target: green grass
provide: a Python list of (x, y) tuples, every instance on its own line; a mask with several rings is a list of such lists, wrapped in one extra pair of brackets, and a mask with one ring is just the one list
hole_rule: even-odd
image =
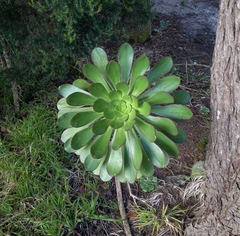
[(73, 198), (70, 193), (72, 188), (69, 184), (69, 171), (66, 166), (71, 166), (70, 157), (63, 149), (59, 141), (61, 133), (56, 123), (56, 109), (46, 105), (39, 105), (35, 104), (25, 106), (25, 117), (21, 119), (12, 118), (8, 117), (6, 121), (0, 122), (0, 126), (7, 130), (7, 134), (5, 138), (0, 139), (0, 235), (6, 235), (10, 234), (12, 236), (19, 235), (23, 236), (60, 235), (64, 228), (69, 232), (72, 232), (77, 222), (80, 222), (85, 219), (106, 219), (101, 215), (97, 215), (96, 211), (99, 204), (96, 182), (85, 176), (84, 177), (85, 184), (88, 189), (92, 189), (92, 193), (83, 193), (78, 196)]
[(171, 208), (170, 208), (166, 205), (163, 204), (160, 214), (160, 216), (158, 216), (156, 208), (149, 205), (145, 207), (137, 206), (133, 206), (132, 209), (134, 216), (132, 220), (133, 226), (135, 228), (142, 230), (147, 227), (150, 226), (152, 230), (151, 236), (158, 234), (164, 235), (159, 231), (163, 230), (164, 232), (164, 228), (168, 226), (173, 235), (182, 235), (182, 221), (179, 219), (183, 218), (183, 216), (187, 210), (185, 209), (181, 209), (180, 204), (177, 205)]

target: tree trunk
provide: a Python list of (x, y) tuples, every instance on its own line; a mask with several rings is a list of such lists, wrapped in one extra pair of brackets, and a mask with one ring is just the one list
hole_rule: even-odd
[(221, 236), (240, 235), (240, 0), (221, 0), (220, 7), (216, 40), (213, 58), (213, 64), (211, 72), (211, 128), (209, 146), (206, 159), (207, 175), (205, 183), (205, 190), (204, 205), (201, 211), (196, 216), (198, 220), (187, 226), (185, 231), (185, 235), (192, 236)]

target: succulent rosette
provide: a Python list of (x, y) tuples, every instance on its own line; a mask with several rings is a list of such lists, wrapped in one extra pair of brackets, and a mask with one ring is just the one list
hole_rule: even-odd
[(94, 64), (86, 64), (83, 68), (83, 73), (86, 79), (79, 79), (70, 84), (60, 85), (59, 92), (63, 96), (58, 103), (58, 125), (65, 129), (61, 137), (65, 150), (74, 153), (79, 156), (86, 169), (100, 176), (103, 181), (109, 181), (114, 175), (121, 182), (133, 182), (142, 176), (151, 177), (154, 171), (154, 166), (160, 168), (167, 166), (169, 159), (169, 155), (175, 156), (179, 154), (177, 144), (183, 142), (186, 136), (183, 130), (176, 126), (175, 122), (191, 119), (192, 113), (185, 105), (189, 100), (189, 94), (182, 90), (175, 91), (180, 84), (180, 80), (177, 76), (171, 75), (163, 77), (172, 67), (172, 61), (170, 57), (164, 57), (149, 71), (150, 64), (148, 57), (144, 55), (140, 57), (133, 63), (134, 55), (133, 48), (125, 42), (120, 48), (118, 54), (118, 61), (109, 61), (104, 50), (96, 47), (92, 52), (91, 57)]

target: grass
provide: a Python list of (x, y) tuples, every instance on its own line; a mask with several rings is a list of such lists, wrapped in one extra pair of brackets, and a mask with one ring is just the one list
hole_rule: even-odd
[[(62, 231), (69, 232), (63, 235), (70, 235), (74, 230), (77, 223), (87, 219), (112, 220), (105, 216), (97, 213), (97, 209), (100, 204), (97, 189), (98, 185), (82, 171), (85, 185), (88, 190), (71, 196), (72, 188), (69, 183), (69, 177), (73, 174), (65, 167), (70, 165), (70, 156), (63, 149), (59, 141), (61, 133), (56, 123), (56, 108), (47, 105), (49, 101), (52, 104), (57, 104), (52, 101), (47, 100), (44, 105), (38, 105), (36, 101), (31, 105), (25, 105), (24, 117), (17, 119), (10, 116), (6, 117), (6, 121), (0, 121), (0, 128), (6, 131), (4, 137), (0, 141), (0, 235), (23, 236), (23, 235), (52, 236), (61, 235)], [(77, 168), (82, 168), (80, 164)], [(109, 202), (108, 207), (112, 207)]]
[(182, 209), (180, 208), (180, 204), (170, 208), (166, 205), (163, 204), (160, 216), (158, 216), (156, 208), (149, 205), (146, 206), (148, 207), (134, 206), (132, 208), (132, 222), (133, 226), (141, 231), (145, 228), (150, 226), (152, 231), (151, 236), (158, 234), (157, 235), (161, 233), (162, 230), (162, 232), (166, 232), (170, 231), (173, 232), (173, 235), (177, 234), (178, 235), (182, 235), (182, 226), (181, 228), (182, 223), (181, 219), (187, 210), (186, 209)]
[[(2, 233), (10, 233), (14, 235), (58, 235), (63, 225), (63, 220), (68, 227), (73, 227), (71, 220), (67, 213), (64, 209), (66, 202), (70, 202), (68, 198), (69, 187), (65, 177), (65, 172), (61, 162), (66, 157), (57, 141), (59, 135), (59, 131), (56, 125), (54, 112), (39, 105), (29, 108), (31, 111), (27, 117), (22, 120), (9, 120), (0, 125), (7, 129), (9, 133), (7, 140), (3, 140), (1, 148), (0, 171), (1, 194), (0, 203), (1, 207), (0, 211), (1, 225)], [(59, 211), (61, 213), (59, 218)]]

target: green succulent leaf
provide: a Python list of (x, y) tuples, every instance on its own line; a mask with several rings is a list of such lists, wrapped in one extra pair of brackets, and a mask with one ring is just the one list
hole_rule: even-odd
[(104, 117), (108, 119), (113, 119), (115, 116), (114, 110), (115, 111), (113, 108), (110, 107), (104, 110)]
[[(104, 157), (100, 159), (100, 163), (97, 168), (93, 171), (93, 174), (98, 175), (100, 175), (100, 172), (102, 165), (106, 159), (106, 156), (104, 156)], [(98, 158), (97, 160), (99, 160)]]
[(115, 117), (112, 121), (111, 119), (110, 126), (115, 129), (119, 129), (119, 128), (123, 127), (124, 123), (120, 117)]
[(167, 166), (169, 162), (169, 159), (167, 155), (165, 155), (165, 154), (159, 146), (154, 143), (151, 142), (144, 136), (145, 135), (140, 133), (140, 137), (143, 145), (144, 150), (145, 150), (153, 164), (154, 165), (159, 168), (162, 168)]
[(59, 92), (63, 97), (67, 97), (71, 94), (77, 92), (88, 94), (89, 94), (89, 93), (73, 85), (67, 84), (63, 84), (65, 85), (61, 85), (59, 88)]
[(61, 136), (61, 141), (65, 143), (66, 142), (71, 138), (78, 132), (88, 127), (72, 128), (74, 127), (70, 128), (69, 128), (64, 131)]
[(112, 134), (112, 128), (109, 127), (106, 132), (102, 135), (98, 137), (94, 140), (90, 150), (91, 153), (93, 158), (99, 159), (101, 158), (107, 153), (110, 139)]
[(108, 100), (109, 100), (108, 92), (103, 85), (99, 83), (97, 83), (90, 85), (89, 90), (89, 91), (92, 95), (96, 97), (101, 98)]
[(116, 89), (121, 92), (123, 96), (128, 94), (129, 90), (129, 88), (125, 82), (121, 82), (116, 85)]
[(147, 76), (149, 83), (151, 84), (159, 79), (171, 70), (173, 63), (171, 58), (169, 57), (164, 57), (151, 69)]
[[(87, 146), (85, 146), (77, 150), (76, 149), (74, 153), (78, 156), (79, 156), (86, 147)], [(91, 143), (91, 142), (90, 141), (90, 143)]]
[[(123, 162), (123, 166), (119, 174), (116, 175), (116, 177), (121, 183), (125, 183), (127, 180), (125, 176), (125, 173), (124, 164)], [(123, 149), (122, 151), (123, 148), (121, 148), (122, 152), (123, 154)], [(124, 153), (123, 155), (122, 153), (123, 159), (124, 157)]]
[(152, 125), (145, 122), (139, 118), (136, 118), (135, 122), (136, 120), (135, 127), (138, 129), (136, 130), (141, 130), (142, 133), (148, 138), (150, 142), (154, 142), (156, 138), (155, 128)]
[(93, 108), (95, 112), (103, 112), (109, 107), (109, 103), (105, 100), (100, 98), (96, 100), (93, 105)]
[(92, 155), (90, 153), (91, 141), (90, 143), (82, 148), (80, 154), (80, 159), (82, 163), (84, 163), (86, 158), (88, 157), (86, 156)]
[(133, 90), (131, 94), (134, 96), (136, 96), (136, 97), (143, 92), (148, 88), (148, 81), (146, 77), (144, 76), (139, 76), (138, 78), (137, 76), (135, 87), (134, 85)]
[(123, 100), (130, 104), (132, 103), (132, 100), (130, 96), (129, 95), (125, 95), (122, 97), (122, 101)]
[(156, 143), (158, 146), (169, 154), (173, 156), (177, 156), (179, 155), (179, 151), (178, 148), (174, 142), (165, 135), (164, 134), (160, 132), (156, 132), (157, 140), (156, 138)]
[(122, 153), (122, 149), (118, 148), (120, 149), (116, 150), (111, 149), (107, 165), (107, 171), (110, 176), (114, 176), (120, 173), (123, 167), (123, 160)]
[(166, 106), (152, 106), (152, 108), (151, 112), (157, 115), (161, 116), (175, 119), (180, 120), (186, 120), (191, 118), (192, 117), (192, 113), (190, 109), (189, 108), (182, 105), (168, 105)]
[(139, 179), (143, 176), (141, 172), (139, 171), (137, 171), (137, 179)]
[(81, 79), (78, 79), (74, 81), (73, 84), (75, 86), (83, 90), (87, 90), (89, 88), (90, 84), (85, 80)]
[(150, 106), (147, 102), (142, 102), (144, 103), (139, 104), (138, 108), (136, 109), (138, 114), (145, 116), (148, 116), (149, 115), (151, 111), (151, 107)]
[(124, 127), (122, 127), (116, 130), (114, 135), (113, 138), (112, 148), (113, 150), (117, 150), (122, 146), (125, 144), (126, 140), (125, 131)]
[(85, 160), (84, 163), (84, 167), (85, 165), (86, 170), (90, 171), (94, 171), (96, 168), (97, 170), (97, 168), (101, 162), (101, 159), (95, 159), (90, 155), (88, 155)]
[(88, 105), (92, 105), (93, 103), (96, 99), (97, 98), (92, 97), (89, 93), (89, 95), (84, 93), (77, 92), (70, 94), (66, 99), (67, 103), (71, 106), (79, 106)]
[(93, 62), (98, 68), (101, 73), (106, 77), (107, 73), (106, 75), (106, 66), (108, 62), (107, 55), (105, 51), (101, 48), (98, 47), (98, 48), (93, 49), (92, 54), (91, 52), (91, 57)]
[(58, 118), (59, 118), (65, 114), (70, 113), (72, 113), (77, 112), (75, 113), (91, 111), (94, 110), (90, 107), (83, 108), (79, 109), (79, 107), (77, 107), (69, 106), (66, 102), (66, 106), (61, 108), (58, 113)]
[(149, 177), (153, 175), (154, 171), (154, 165), (153, 165), (151, 160), (149, 158), (146, 152), (142, 146), (141, 149), (142, 147), (142, 152), (143, 156), (142, 163), (140, 168), (140, 172), (141, 172), (143, 176)]
[(125, 176), (126, 180), (130, 183), (134, 183), (135, 179), (136, 181), (137, 175), (137, 171), (134, 166), (132, 161), (132, 157), (130, 156), (131, 154), (129, 153), (127, 148), (125, 148), (124, 151), (124, 168)]
[(136, 117), (136, 111), (133, 109), (132, 109), (129, 114), (128, 121), (131, 121), (135, 119)]
[[(89, 112), (82, 112), (78, 113), (72, 117), (71, 121), (70, 119), (71, 126), (76, 127), (81, 127), (91, 123), (92, 122), (96, 120), (101, 118), (102, 116), (102, 114), (94, 112), (95, 111), (91, 111)], [(67, 113), (70, 114), (72, 113)], [(60, 122), (60, 119), (59, 120)]]
[(147, 70), (148, 69), (150, 64), (149, 60), (147, 56), (142, 56), (138, 58), (135, 62), (133, 66), (132, 71), (130, 83), (130, 88), (132, 89), (135, 84), (137, 77), (141, 75), (144, 75)]
[(129, 44), (125, 43), (120, 48), (118, 54), (118, 61), (121, 67), (121, 73), (122, 81), (126, 83), (128, 82), (129, 77), (132, 65), (133, 59), (133, 55), (134, 55), (132, 47)]
[(138, 107), (138, 99), (134, 96), (131, 95), (132, 103), (131, 104), (134, 109), (137, 109)]
[[(67, 107), (71, 107), (67, 104), (66, 99), (67, 98), (61, 98), (57, 103), (57, 107), (60, 113), (60, 109), (61, 110)], [(57, 116), (60, 117), (60, 115)]]
[(86, 77), (87, 78), (94, 83), (100, 83), (104, 86), (107, 91), (111, 91), (109, 89), (109, 87), (106, 82), (105, 79), (98, 68), (94, 65), (90, 64), (86, 64), (83, 68), (83, 73)]
[(74, 150), (77, 150), (81, 148), (86, 145), (87, 145), (87, 144), (92, 138), (94, 134), (93, 135), (92, 128), (90, 127), (87, 128), (78, 132), (72, 137), (71, 146)]
[(120, 100), (122, 97), (122, 93), (119, 91), (114, 91), (116, 90), (112, 91), (111, 91), (108, 96), (110, 96), (108, 97), (112, 100)]
[(175, 135), (166, 134), (172, 141), (178, 144), (185, 142), (186, 138), (186, 134), (184, 130), (182, 128), (178, 127), (177, 126), (178, 133), (179, 134)]
[(173, 121), (167, 118), (151, 116), (146, 116), (148, 117), (141, 116), (142, 120), (143, 119), (154, 126), (158, 131), (163, 131), (170, 134), (174, 136), (178, 134), (178, 131), (176, 126)]
[(180, 83), (180, 78), (176, 76), (171, 75), (171, 76), (164, 77), (164, 78), (159, 81), (156, 85), (139, 96), (139, 99), (142, 100), (147, 99), (149, 97), (153, 96), (153, 94), (163, 91), (161, 92), (171, 92), (177, 88), (179, 88), (178, 87)]
[(101, 180), (106, 181), (104, 182), (111, 180), (112, 178), (112, 176), (108, 174), (107, 167), (108, 162), (108, 158), (105, 158), (105, 159), (102, 165), (101, 166), (99, 175), (100, 175)]
[(64, 150), (69, 153), (74, 153), (75, 151), (76, 150), (72, 149), (71, 144), (72, 138), (68, 139), (64, 144)]
[(132, 129), (135, 123), (135, 120), (131, 120), (133, 121), (129, 121), (125, 122), (124, 127), (125, 131), (128, 131)]
[(62, 128), (70, 128), (72, 127), (71, 123), (71, 119), (77, 114), (79, 113), (77, 112), (72, 112), (70, 113), (66, 113), (61, 116), (58, 120), (58, 126)]
[(131, 160), (131, 162), (136, 170), (139, 170), (140, 167), (142, 162), (142, 152), (139, 140), (134, 130), (131, 130), (126, 132), (127, 136), (126, 134), (125, 152), (126, 153), (127, 153), (128, 158), (132, 159)]
[(120, 82), (121, 74), (121, 69), (120, 65), (116, 62), (114, 61), (110, 61), (112, 62), (109, 62), (106, 68), (107, 74), (108, 77), (111, 82), (111, 83), (114, 87), (115, 89), (116, 87), (116, 85)]
[(171, 93), (171, 95), (174, 99), (174, 103), (176, 104), (180, 104), (184, 105), (188, 103), (190, 99), (190, 96), (188, 92), (184, 90), (179, 90), (177, 91), (173, 91), (175, 92)]
[(149, 97), (144, 101), (148, 102), (150, 105), (165, 104), (169, 104), (174, 102), (174, 98), (172, 96), (165, 92), (158, 92)]
[(97, 135), (101, 135), (106, 132), (106, 131), (110, 124), (110, 120), (106, 119), (101, 119), (103, 120), (100, 120), (94, 123), (92, 127), (92, 129), (93, 133)]
[(158, 82), (156, 86), (154, 86), (154, 90), (155, 89), (159, 91), (171, 92), (172, 91), (176, 89), (177, 89), (180, 84), (180, 78), (176, 76), (172, 75), (165, 77)]

